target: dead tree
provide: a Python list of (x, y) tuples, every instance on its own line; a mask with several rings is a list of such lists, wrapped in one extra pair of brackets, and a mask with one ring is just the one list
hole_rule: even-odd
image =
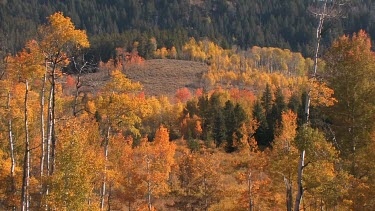
[[(315, 5), (310, 7), (309, 10), (318, 20), (318, 24), (316, 30), (316, 42), (315, 46), (314, 59), (313, 72), (309, 78), (312, 80), (315, 80), (317, 76), (318, 66), (318, 60), (321, 40), (322, 38), (322, 34), (324, 26), (324, 22), (328, 19), (336, 18), (340, 17), (343, 13), (343, 6), (347, 4), (350, 0), (325, 0), (321, 1), (317, 1)], [(305, 160), (305, 150), (300, 151), (300, 157), (298, 169), (297, 194), (295, 201), (294, 211), (299, 211), (302, 200), (304, 190), (303, 187), (303, 171)], [(310, 90), (309, 90), (306, 96), (305, 109), (305, 124), (309, 124), (310, 120), (310, 105), (311, 101)]]
[(95, 64), (86, 60), (85, 59), (84, 54), (82, 57), (82, 61), (77, 61), (73, 56), (71, 60), (73, 61), (74, 71), (76, 74), (75, 89), (74, 93), (73, 108), (73, 115), (76, 116), (81, 112), (84, 111), (84, 108), (78, 108), (79, 104), (79, 97), (82, 92), (81, 89), (84, 85), (85, 87), (82, 77), (85, 73), (86, 74), (94, 72), (95, 68)]

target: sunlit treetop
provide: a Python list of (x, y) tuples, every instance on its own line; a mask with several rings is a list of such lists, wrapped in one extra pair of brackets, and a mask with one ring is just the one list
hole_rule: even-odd
[(48, 20), (47, 24), (40, 27), (39, 31), (41, 38), (40, 46), (46, 58), (53, 62), (58, 63), (65, 60), (69, 52), (74, 49), (86, 48), (90, 46), (85, 30), (77, 30), (69, 17), (64, 17), (63, 13), (57, 12), (46, 19)]

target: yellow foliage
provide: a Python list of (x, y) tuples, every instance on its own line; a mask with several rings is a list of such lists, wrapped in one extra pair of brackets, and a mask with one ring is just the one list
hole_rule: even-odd
[(26, 45), (26, 49), (24, 49), (17, 54), (17, 55), (13, 57), (9, 56), (7, 59), (7, 68), (8, 78), (14, 81), (20, 82), (24, 82), (25, 79), (30, 80), (37, 78), (41, 78), (44, 72), (44, 59), (38, 51), (35, 45), (35, 41), (29, 41)]
[(124, 93), (128, 93), (141, 90), (142, 89), (142, 85), (138, 82), (135, 83), (133, 82), (129, 79), (119, 70), (113, 70), (111, 73), (111, 82), (110, 82), (105, 86), (104, 90), (108, 92)]
[(77, 30), (69, 17), (65, 17), (61, 12), (58, 12), (48, 17), (48, 23), (40, 27), (39, 30), (42, 38), (39, 44), (40, 50), (48, 61), (63, 66), (67, 65), (69, 62), (67, 53), (73, 48), (86, 48), (90, 45), (85, 31), (81, 30)]

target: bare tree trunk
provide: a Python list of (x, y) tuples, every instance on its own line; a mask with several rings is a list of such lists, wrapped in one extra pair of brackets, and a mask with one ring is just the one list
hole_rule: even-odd
[(55, 81), (56, 77), (55, 76), (56, 63), (54, 63), (53, 72), (52, 70), (51, 97), (51, 120), (50, 118), (51, 129), (50, 134), (51, 132), (51, 162), (51, 166), (50, 171), (51, 169), (51, 174), (49, 175), (53, 175), (55, 168), (55, 162), (56, 144), (55, 125), (55, 84), (56, 86)]
[(292, 211), (293, 203), (292, 186), (291, 181), (284, 177), (284, 180), (286, 188), (286, 197), (287, 211)]
[[(8, 92), (7, 107), (9, 116), (8, 117), (8, 126), (9, 144), (10, 149), (11, 165), (10, 173), (11, 181), (11, 194), (14, 196), (16, 194), (15, 175), (15, 163), (14, 144), (13, 136), (12, 123), (11, 108), (10, 104), (11, 98), (11, 94), (12, 93)], [(15, 210), (15, 205), (13, 205), (12, 210)]]
[(111, 127), (109, 126), (108, 126), (106, 138), (105, 137), (104, 150), (105, 159), (104, 170), (103, 179), (102, 183), (102, 187), (100, 199), (100, 209), (103, 210), (104, 210), (104, 204), (106, 192), (106, 178), (107, 170), (108, 152), (109, 139)]
[[(52, 108), (52, 102), (53, 88), (51, 87), (48, 100), (48, 107), (47, 126), (47, 131), (46, 150), (45, 154), (46, 156), (46, 172), (48, 177), (50, 177), (52, 175), (51, 166), (51, 150), (53, 131), (53, 127)], [(46, 196), (50, 195), (49, 194), (49, 181), (47, 181), (47, 183), (43, 191), (44, 191)], [(45, 209), (48, 210), (48, 206), (49, 205), (45, 204)]]
[(150, 211), (152, 210), (151, 195), (151, 184), (150, 167), (150, 160), (147, 156), (146, 161), (146, 166), (148, 178), (147, 183), (147, 192), (148, 190), (147, 194), (148, 210)]
[(299, 211), (300, 209), (300, 204), (302, 200), (304, 190), (303, 189), (302, 179), (303, 173), (304, 164), (305, 156), (305, 150), (303, 150), (300, 155), (299, 165), (298, 168), (298, 182), (297, 180), (298, 188), (298, 192), (296, 198), (295, 204), (294, 211)]
[(76, 116), (78, 116), (76, 115), (80, 112), (78, 111), (77, 110), (78, 102), (79, 90), (81, 86), (80, 83), (80, 79), (81, 77), (80, 72), (77, 77), (77, 81), (75, 86), (76, 88), (74, 95), (73, 110), (73, 115)]
[(75, 69), (78, 71), (77, 78), (75, 85), (74, 101), (73, 106), (73, 115), (76, 116), (82, 109), (77, 110), (78, 103), (78, 99), (80, 91), (80, 89), (82, 86), (81, 78), (85, 68), (89, 65), (89, 63), (85, 61), (84, 55), (83, 58), (83, 62), (84, 62), (82, 66), (80, 67), (78, 67), (77, 63), (74, 58), (72, 59), (74, 64)]
[(25, 137), (25, 152), (24, 156), (23, 177), (22, 188), (21, 199), (21, 211), (25, 211), (29, 210), (29, 188), (30, 168), (30, 144), (29, 140), (28, 121), (28, 82), (26, 79), (26, 89), (24, 103), (25, 108), (24, 111)]
[(252, 184), (251, 175), (251, 171), (248, 175), (248, 184), (249, 200), (249, 211), (253, 211), (253, 207), (252, 194)]
[[(319, 17), (318, 27), (316, 29), (316, 43), (314, 56), (314, 60), (313, 73), (311, 77), (313, 79), (315, 79), (317, 75), (318, 64), (318, 60), (320, 45), (321, 40), (322, 36), (321, 34), (322, 32), (324, 21), (326, 17), (327, 13), (327, 4), (328, 0), (325, 0), (323, 6), (323, 11), (322, 11), (318, 14), (317, 14)], [(309, 122), (310, 110), (310, 104), (311, 102), (310, 89), (306, 96), (305, 111), (305, 121), (306, 123)]]
[(49, 95), (48, 108), (48, 124), (47, 131), (48, 129), (47, 138), (47, 153), (46, 151), (47, 159), (47, 175), (50, 176), (51, 174), (51, 151), (52, 133), (53, 122), (52, 115), (52, 91), (53, 93), (52, 87), (51, 87)]
[[(43, 78), (40, 103), (40, 122), (41, 142), (41, 146), (40, 167), (40, 186), (41, 188), (40, 193), (41, 197), (39, 206), (41, 207), (43, 206), (42, 199), (43, 199), (43, 195), (48, 193), (47, 188), (44, 183), (44, 176), (45, 164), (44, 164), (46, 157), (46, 152), (47, 154), (47, 175), (49, 175), (49, 143), (47, 142), (45, 130), (45, 125), (44, 110), (46, 85), (47, 75), (47, 61), (46, 63), (46, 71), (43, 77)], [(46, 151), (46, 146), (48, 150)], [(49, 116), (48, 114), (48, 118), (49, 120)]]
[[(319, 19), (318, 26), (316, 30), (316, 42), (314, 58), (314, 69), (313, 73), (311, 77), (313, 79), (315, 79), (317, 75), (318, 63), (318, 58), (320, 46), (320, 43), (322, 35), (323, 24), (327, 14), (327, 6), (328, 0), (324, 0), (323, 5), (323, 10), (318, 13)], [(298, 180), (297, 185), (298, 193), (296, 197), (295, 205), (294, 210), (297, 211), (299, 210), (303, 195), (303, 185), (302, 181), (303, 171), (305, 156), (305, 150), (303, 150), (300, 155), (299, 165), (298, 170)], [(309, 125), (310, 117), (310, 108), (311, 98), (310, 94), (310, 89), (306, 96), (305, 109), (305, 123)]]
[(112, 183), (109, 183), (109, 187), (108, 194), (107, 202), (108, 206), (107, 211), (111, 211), (111, 204), (112, 190)]
[(43, 186), (42, 180), (43, 182), (44, 168), (45, 152), (46, 142), (45, 133), (44, 114), (45, 93), (46, 75), (45, 73), (43, 79), (41, 94), (40, 109), (40, 123), (41, 141), (41, 148), (40, 167), (40, 176), (41, 186)]

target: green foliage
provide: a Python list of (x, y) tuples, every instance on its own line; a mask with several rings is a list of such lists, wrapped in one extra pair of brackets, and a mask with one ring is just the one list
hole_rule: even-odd
[[(165, 0), (139, 1), (135, 0), (121, 1), (107, 1), (97, 0), (93, 1), (79, 0), (60, 1), (53, 3), (43, 0), (31, 1), (11, 0), (0, 4), (0, 12), (2, 20), (0, 24), (1, 37), (8, 52), (15, 52), (21, 49), (25, 41), (36, 34), (36, 26), (44, 22), (46, 17), (57, 11), (63, 11), (80, 28), (86, 30), (92, 37), (91, 41), (92, 45), (91, 52), (99, 60), (108, 60), (114, 53), (115, 47), (132, 47), (132, 43), (137, 40), (140, 44), (138, 50), (141, 56), (150, 57), (148, 42), (150, 38), (155, 37), (158, 45), (170, 48), (174, 46), (180, 51), (184, 43), (191, 37), (207, 37), (219, 43), (225, 48), (229, 48), (233, 45), (237, 45), (244, 49), (254, 46), (277, 46), (281, 48), (286, 48), (301, 52), (305, 55), (311, 55), (314, 44), (314, 31), (317, 21), (307, 10), (312, 1), (295, 0), (288, 2), (281, 2), (277, 0), (267, 1), (252, 0), (218, 1), (196, 1), (181, 0), (169, 2)], [(347, 19), (329, 22), (332, 26), (330, 30), (326, 30), (323, 37), (326, 46), (339, 34), (357, 31), (361, 27), (366, 27), (371, 36), (375, 36), (375, 28), (369, 17), (374, 14), (371, 1), (354, 1), (351, 5), (351, 9)]]
[(226, 137), (226, 132), (224, 115), (223, 115), (222, 111), (218, 110), (214, 115), (213, 120), (213, 124), (212, 133), (213, 139), (217, 147), (219, 146), (225, 141)]
[[(227, 152), (232, 152), (238, 149), (237, 148), (234, 143), (239, 143), (245, 134), (241, 134), (241, 127), (249, 120), (248, 116), (242, 106), (238, 103), (234, 104), (231, 100), (227, 100), (223, 106), (222, 101), (227, 97), (219, 91), (215, 91), (208, 99), (208, 95), (202, 95), (197, 99), (193, 99), (187, 102), (183, 114), (185, 118), (182, 119), (184, 125), (189, 124), (187, 121), (194, 121), (195, 124), (199, 119), (199, 129), (201, 132), (201, 138), (206, 141), (210, 141), (211, 136), (217, 147), (224, 146)], [(197, 127), (197, 123), (184, 132), (184, 137), (191, 137), (192, 133), (196, 133)], [(192, 137), (197, 138), (197, 135)], [(193, 118), (189, 117), (193, 115)]]
[(272, 107), (272, 116), (274, 120), (272, 121), (276, 124), (281, 123), (281, 117), (282, 112), (286, 111), (287, 106), (286, 105), (283, 93), (282, 92), (281, 88), (277, 88), (275, 95), (275, 102), (273, 106)]
[(266, 117), (264, 113), (263, 107), (262, 107), (260, 102), (259, 101), (255, 103), (253, 113), (253, 117), (257, 122), (259, 126), (258, 127), (255, 132), (255, 138), (258, 144), (258, 145), (263, 146), (269, 146), (269, 145), (272, 140), (270, 136), (269, 130), (269, 126), (267, 122)]
[(273, 99), (272, 92), (270, 88), (270, 84), (267, 84), (262, 96), (261, 101), (262, 105), (265, 110), (265, 114), (267, 118), (268, 119), (271, 114), (272, 110)]
[(334, 97), (339, 101), (327, 109), (327, 115), (332, 123), (332, 127), (335, 133), (338, 144), (341, 151), (341, 155), (350, 160), (352, 173), (356, 175), (355, 163), (356, 151), (368, 145), (371, 134), (375, 127), (374, 121), (375, 109), (375, 85), (372, 78), (375, 76), (375, 56), (373, 51), (371, 51), (371, 42), (369, 36), (363, 31), (361, 31), (351, 37), (344, 36), (337, 40), (329, 50), (326, 55), (326, 67), (328, 86), (335, 90)]

